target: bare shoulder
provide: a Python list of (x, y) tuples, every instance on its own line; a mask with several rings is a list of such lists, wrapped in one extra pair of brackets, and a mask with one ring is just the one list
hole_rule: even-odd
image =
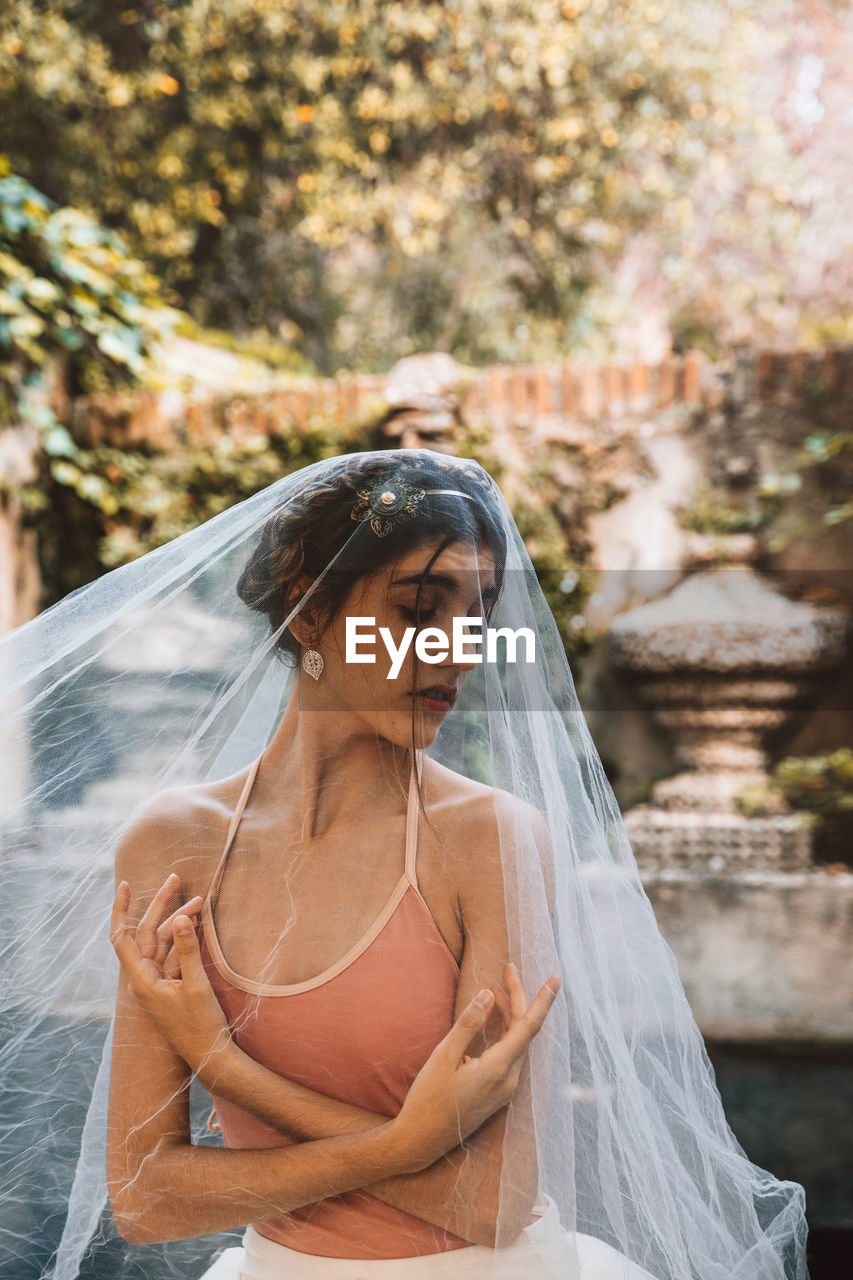
[(225, 838), (229, 822), (247, 771), (212, 783), (165, 788), (141, 803), (129, 816), (116, 848), (115, 860), (116, 878), (128, 880), (136, 896), (149, 897), (172, 871), (180, 876), (182, 890), (189, 896), (206, 891)]
[(496, 873), (501, 874), (518, 841), (531, 834), (539, 848), (547, 847), (547, 825), (543, 816), (536, 807), (504, 789), (485, 784), (449, 769), (433, 760), (428, 760), (431, 793), (434, 797), (445, 849), (458, 851), (455, 868), (464, 879), (479, 881)]

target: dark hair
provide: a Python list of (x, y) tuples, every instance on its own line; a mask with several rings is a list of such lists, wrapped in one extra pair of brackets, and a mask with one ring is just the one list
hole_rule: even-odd
[[(497, 484), (479, 465), (423, 450), (398, 450), (344, 458), (320, 483), (308, 481), (264, 526), (261, 537), (238, 582), (238, 594), (245, 604), (267, 616), (273, 632), (282, 630), (276, 641), (280, 655), (289, 666), (299, 664), (302, 647), (283, 622), (301, 595), (297, 579), (305, 573), (314, 581), (336, 556), (335, 572), (327, 573), (309, 599), (307, 610), (318, 629), (335, 618), (357, 580), (374, 574), (410, 550), (440, 540), (424, 573), (447, 545), (460, 541), (486, 546), (494, 555), (498, 593), (503, 580), (507, 548)], [(452, 494), (427, 494), (417, 503), (413, 518), (398, 521), (383, 537), (376, 533), (369, 517), (354, 523), (352, 510), (359, 502), (359, 513), (368, 511), (364, 497), (381, 493), (381, 485), (402, 483), (424, 490), (457, 489), (471, 496), (472, 502)], [(421, 780), (417, 780), (419, 807), (428, 826), (435, 831), (424, 805)], [(411, 759), (415, 751), (415, 704), (412, 700)], [(423, 583), (418, 586), (415, 609), (419, 610)], [(484, 613), (489, 618), (494, 602)]]
[[(314, 580), (338, 556), (334, 572), (327, 574), (312, 595), (308, 609), (318, 628), (334, 619), (354, 584), (412, 549), (443, 538), (435, 554), (454, 541), (487, 546), (495, 557), (499, 588), (506, 555), (505, 533), (494, 482), (479, 465), (423, 450), (399, 450), (345, 458), (321, 483), (309, 483), (269, 518), (236, 586), (239, 597), (249, 608), (267, 615), (272, 630), (277, 632), (302, 593), (297, 584), (301, 574)], [(457, 489), (471, 496), (472, 502), (453, 495), (425, 495), (412, 518), (400, 521), (382, 538), (372, 529), (369, 518), (355, 524), (351, 513), (363, 491), (373, 491), (379, 484), (400, 482), (421, 489)], [(288, 628), (283, 628), (275, 643), (288, 666), (300, 662), (302, 648)]]

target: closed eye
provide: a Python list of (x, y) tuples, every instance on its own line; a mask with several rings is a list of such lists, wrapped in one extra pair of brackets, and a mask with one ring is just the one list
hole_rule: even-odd
[(400, 606), (400, 611), (406, 620), (413, 623), (417, 621), (426, 622), (435, 615), (435, 610), (423, 611), (418, 611)]

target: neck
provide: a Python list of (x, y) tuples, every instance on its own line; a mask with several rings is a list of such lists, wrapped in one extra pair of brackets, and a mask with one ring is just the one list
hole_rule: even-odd
[(389, 807), (405, 810), (411, 769), (411, 748), (400, 746), (377, 734), (355, 713), (341, 707), (319, 708), (311, 705), (311, 697), (301, 697), (304, 674), (300, 671), (284, 714), (264, 754), (258, 783), (288, 797), (288, 806), (301, 816), (300, 841), (306, 843), (323, 835), (356, 800), (364, 812), (388, 813)]

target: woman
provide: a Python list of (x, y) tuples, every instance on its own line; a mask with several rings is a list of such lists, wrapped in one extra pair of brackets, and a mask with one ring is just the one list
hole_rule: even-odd
[[(95, 887), (105, 849), (117, 848), (113, 931), (123, 970), (114, 1025), (94, 1087), (54, 1277), (74, 1280), (90, 1238), (118, 1249), (99, 1220), (105, 1155), (114, 1217), (149, 1275), (284, 1277), (530, 1276), (590, 1280), (806, 1280), (802, 1189), (752, 1166), (729, 1130), (699, 1033), (639, 878), (620, 815), (580, 709), (556, 627), (502, 495), (482, 468), (425, 449), (347, 455), (310, 466), (67, 601), (5, 648), (23, 690), (8, 719), (41, 748), (38, 776), (61, 783), (95, 774), (98, 735), (56, 734), (49, 710), (57, 687), (83, 689), (119, 762), (118, 777), (88, 788), (96, 800), (145, 797), (132, 814), (60, 815), (41, 828)], [(67, 941), (97, 904), (58, 890), (51, 924), (14, 973), (44, 1043), (44, 980), (55, 1007), (96, 1022), (91, 949)], [(189, 1085), (197, 1078), (211, 1093), (220, 1140), (203, 1133)], [(206, 1233), (248, 1225), (241, 1245), (218, 1256)], [(59, 1096), (63, 1073), (44, 1069), (39, 1079)], [(44, 808), (51, 784), (30, 790), (30, 809)], [(470, 1000), (490, 988), (491, 1010), (475, 1011)], [(540, 992), (526, 1015), (524, 989)]]
[[(478, 617), (497, 595), (504, 570), (501, 525), (482, 497), (447, 490), (422, 466), (430, 496), (472, 501), (451, 531), (438, 504), (378, 546), (373, 530), (353, 543), (352, 518), (359, 472), (330, 493), (312, 493), (269, 520), (238, 585), (243, 600), (269, 617), (278, 648), (287, 658), (311, 654), (294, 686), (284, 715), (260, 761), (226, 783), (158, 795), (143, 809), (118, 849), (113, 938), (129, 979), (121, 988), (113, 1049), (109, 1157), (113, 1210), (125, 1238), (137, 1243), (234, 1227), (262, 1218), (246, 1244), (277, 1256), (283, 1276), (301, 1261), (335, 1258), (394, 1259), (382, 1268), (404, 1275), (404, 1259), (431, 1257), (471, 1245), (495, 1245), (507, 1084), (488, 1072), (492, 1060), (517, 1083), (521, 1050), (543, 1018), (556, 987), (546, 983), (528, 1015), (517, 974), (503, 963), (509, 948), (493, 795), (490, 790), (424, 757), (473, 662), (470, 657), (416, 673), (412, 647), (392, 682), (381, 665), (348, 660), (346, 621), (365, 618), (398, 649), (412, 620), (453, 629), (453, 616)], [(214, 1095), (228, 1148), (265, 1148), (260, 1159), (191, 1148), (181, 1077), (192, 1069)], [(370, 1131), (402, 1106), (397, 1121), (409, 1124), (398, 1176), (369, 1178), (368, 1155), (358, 1147), (363, 1176), (353, 1179), (353, 1158), (342, 1135)], [(468, 1048), (479, 998), (497, 1002), (482, 1057), (435, 1061), (411, 1078), (456, 1015), (460, 1048)], [(291, 1190), (274, 1164), (269, 1192), (260, 1185), (271, 1149), (294, 1139), (303, 1143), (292, 1156), (324, 1156), (319, 1178)], [(535, 1165), (517, 1184), (514, 1237), (534, 1221)], [(174, 871), (150, 901), (150, 887), (176, 866), (188, 902), (167, 920), (163, 914), (179, 880)], [(141, 883), (136, 940), (126, 920), (131, 889), (125, 877)], [(428, 794), (433, 822), (416, 838), (418, 791)], [(349, 1015), (355, 1001), (371, 1010), (369, 1035)], [(396, 785), (413, 757), (422, 766), (402, 795)], [(318, 1047), (311, 1020), (330, 1026), (331, 1045)], [(188, 924), (205, 904), (201, 951)], [(294, 618), (294, 608), (327, 570), (307, 608)], [(441, 684), (448, 700), (428, 698), (416, 690)], [(165, 954), (174, 928), (174, 965)], [(338, 1195), (370, 1186), (370, 1195)], [(169, 979), (180, 958), (181, 982)]]
[[(499, 843), (489, 790), (427, 759), (419, 783), (430, 798), (437, 829), (406, 845), (406, 818), (417, 819), (415, 773), (405, 809), (395, 786), (414, 748), (417, 757), (432, 742), (451, 703), (412, 695), (415, 685), (445, 685), (454, 701), (470, 664), (445, 662), (416, 681), (412, 648), (396, 682), (379, 665), (347, 662), (345, 620), (370, 616), (400, 644), (409, 618), (451, 623), (460, 595), (423, 588), (425, 573), (451, 579), (472, 614), (497, 594), (495, 552), (442, 533), (434, 512), (409, 529), (409, 547), (385, 543), (383, 561), (363, 538), (363, 575), (326, 575), (321, 613), (312, 636), (306, 616), (281, 623), (336, 552), (353, 504), (350, 490), (340, 487), (334, 508), (308, 497), (302, 510), (272, 517), (240, 582), (244, 600), (269, 614), (282, 654), (320, 653), (322, 677), (301, 670), (284, 715), (259, 763), (222, 783), (159, 794), (143, 808), (119, 847), (113, 939), (129, 976), (120, 993), (113, 1049), (109, 1159), (114, 1214), (126, 1239), (139, 1243), (229, 1228), (278, 1212), (256, 1229), (267, 1240), (292, 1243), (313, 1257), (346, 1256), (357, 1237), (359, 1258), (401, 1258), (494, 1241), (503, 1124), (481, 1124), (508, 1099), (509, 1082), (517, 1083), (521, 1051), (543, 1018), (560, 979), (542, 988), (529, 1013), (508, 956), (501, 869), (490, 852)], [(306, 1099), (245, 1054), (232, 1054), (241, 1039), (267, 1044), (301, 1016), (336, 1021), (333, 1053), (320, 1051), (313, 1040), (281, 1046), (289, 1069), (315, 1083), (331, 1076), (335, 1093), (375, 1099), (408, 1123), (396, 1174), (417, 1175), (368, 1178), (370, 1149), (331, 1136), (364, 1132), (385, 1118), (317, 1094)], [(265, 1147), (261, 1160), (191, 1147), (183, 1094), (190, 1067), (216, 1097), (228, 1147)], [(493, 1043), (479, 1061), (437, 1058), (411, 1082), (416, 1070), (458, 1016), (453, 1044), (467, 1050), (484, 1001), (498, 1004), (486, 1035)], [(312, 1179), (290, 1191), (278, 1166), (265, 1158), (286, 1132), (303, 1143), (293, 1155), (323, 1158)], [(163, 982), (168, 936), (205, 904), (202, 953), (192, 933), (175, 933), (175, 961), (192, 965), (192, 997)], [(351, 969), (378, 941), (393, 953), (404, 987), (388, 974), (381, 989), (367, 966)], [(338, 1009), (341, 998), (373, 1006), (369, 1040)], [(319, 997), (307, 1015), (281, 1009), (310, 985)], [(519, 1187), (519, 1232), (531, 1214), (536, 1187)], [(127, 920), (131, 879), (138, 885), (136, 947)], [(275, 569), (298, 540), (300, 575)], [(188, 902), (165, 920), (179, 878)], [(338, 1193), (375, 1183), (371, 1195), (341, 1200)], [(238, 812), (239, 841), (228, 840), (225, 818)], [(234, 996), (249, 987), (252, 1009)], [(222, 1005), (238, 1025), (233, 1041)], [(436, 1162), (452, 1146), (458, 1157)], [(169, 874), (153, 898), (149, 888)], [(376, 1071), (390, 1077), (377, 1089)], [(293, 1212), (311, 1203), (310, 1216)]]

